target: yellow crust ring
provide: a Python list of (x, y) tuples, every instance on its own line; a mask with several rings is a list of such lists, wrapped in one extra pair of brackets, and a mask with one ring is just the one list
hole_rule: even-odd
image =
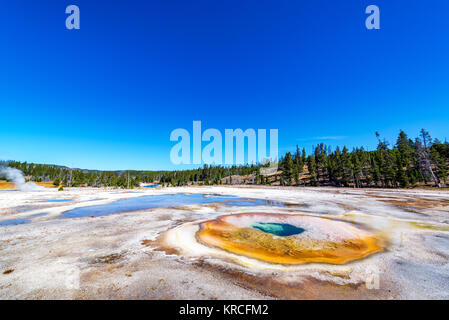
[[(270, 263), (292, 265), (311, 263), (343, 264), (383, 250), (383, 241), (375, 236), (348, 223), (315, 217), (311, 218), (306, 216), (296, 215), (239, 214), (239, 215), (221, 216), (214, 220), (207, 221), (200, 224), (200, 229), (196, 235), (198, 241), (205, 245), (221, 249), (225, 251)], [(287, 217), (290, 221), (294, 220), (300, 225), (302, 219), (307, 219), (308, 223), (320, 223), (319, 219), (325, 221), (323, 228), (332, 223), (336, 224), (333, 229), (346, 228), (355, 236), (338, 240), (338, 241), (318, 239), (297, 235), (281, 237), (249, 227), (237, 226), (227, 221), (230, 216), (234, 219), (239, 217), (254, 218), (260, 221), (270, 217), (271, 221), (278, 219), (282, 220)]]

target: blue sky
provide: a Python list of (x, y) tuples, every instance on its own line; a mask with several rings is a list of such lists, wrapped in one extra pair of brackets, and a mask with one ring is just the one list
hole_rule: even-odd
[[(110, 1), (89, 0), (51, 1), (1, 1), (0, 20), (0, 120), (0, 158), (95, 169), (182, 169), (170, 163), (170, 132), (178, 127), (192, 131), (192, 121), (201, 119), (203, 128), (279, 129), (279, 146), (281, 154), (297, 145), (308, 148), (321, 141), (334, 146), (338, 145), (376, 147), (375, 130), (393, 142), (401, 128), (414, 138), (422, 126), (442, 140), (449, 135), (449, 2), (445, 0), (413, 1), (394, 0), (234, 1), (144, 0)], [(381, 30), (365, 29), (365, 8), (370, 4), (378, 5), (381, 12)], [(81, 12), (81, 30), (65, 29), (65, 6), (77, 4)]]

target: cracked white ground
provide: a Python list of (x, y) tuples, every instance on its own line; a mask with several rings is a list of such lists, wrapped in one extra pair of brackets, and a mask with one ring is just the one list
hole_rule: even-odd
[[(0, 224), (7, 220), (29, 219), (29, 223), (0, 226), (0, 299), (277, 299), (449, 299), (449, 191), (315, 188), (211, 187), (160, 188), (145, 188), (132, 191), (111, 189), (70, 188), (60, 192), (53, 188), (42, 192), (0, 191)], [(238, 256), (199, 244), (195, 240), (196, 222), (220, 216), (245, 212), (302, 214), (338, 219), (370, 226), (388, 241), (385, 250), (362, 259), (340, 265), (313, 263), (293, 267), (267, 263)], [(159, 208), (113, 214), (99, 217), (61, 218), (61, 213), (77, 207), (102, 204), (126, 198), (167, 193), (197, 193), (229, 195), (294, 203), (300, 206), (234, 206), (211, 203)], [(45, 202), (51, 200), (73, 199), (67, 202)]]

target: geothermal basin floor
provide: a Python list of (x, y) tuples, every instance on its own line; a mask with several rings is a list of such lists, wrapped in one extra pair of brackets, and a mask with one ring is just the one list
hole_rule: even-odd
[[(224, 187), (146, 188), (131, 190), (84, 188), (67, 188), (59, 193), (55, 188), (37, 192), (13, 191), (0, 191), (0, 299), (449, 299), (449, 191), (429, 190), (410, 190), (262, 187)], [(203, 224), (234, 215), (242, 220), (226, 219), (243, 225), (230, 231), (248, 240), (245, 235), (249, 232), (256, 242), (263, 235), (263, 245), (270, 247), (270, 237), (283, 244), (284, 238), (271, 234), (263, 234), (263, 227), (280, 227), (275, 217), (294, 216), (288, 226), (304, 228), (304, 232), (288, 236), (309, 240), (310, 228), (301, 224), (301, 219), (328, 222), (311, 226), (322, 231), (312, 234), (327, 244), (335, 239), (346, 241), (345, 235), (360, 231), (378, 239), (382, 248), (360, 258), (341, 263), (322, 263), (318, 262), (289, 264), (243, 254), (241, 250), (228, 249), (227, 244), (215, 246), (201, 239), (198, 232)], [(83, 207), (84, 214), (89, 206), (99, 206), (137, 197), (168, 194), (190, 194), (217, 197), (217, 201), (166, 204), (149, 208), (98, 216), (85, 214), (80, 217), (63, 216), (65, 212)], [(270, 217), (267, 221), (244, 220), (255, 215)], [(226, 200), (238, 197), (253, 200), (244, 204)], [(236, 237), (231, 244), (240, 245), (242, 240)], [(220, 245), (229, 234), (225, 233), (220, 235)], [(244, 243), (251, 248), (261, 243)], [(295, 215), (302, 217), (295, 226)], [(258, 230), (245, 228), (252, 225), (258, 226)], [(328, 226), (347, 226), (333, 228)]]

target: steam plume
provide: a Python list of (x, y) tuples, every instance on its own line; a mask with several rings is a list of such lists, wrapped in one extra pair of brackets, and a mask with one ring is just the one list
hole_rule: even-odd
[(15, 186), (24, 191), (36, 191), (45, 190), (45, 187), (39, 186), (32, 182), (25, 182), (25, 179), (22, 172), (19, 170), (15, 168), (7, 167), (1, 167), (0, 165), (0, 175), (4, 175), (7, 179), (11, 180), (14, 182)]

